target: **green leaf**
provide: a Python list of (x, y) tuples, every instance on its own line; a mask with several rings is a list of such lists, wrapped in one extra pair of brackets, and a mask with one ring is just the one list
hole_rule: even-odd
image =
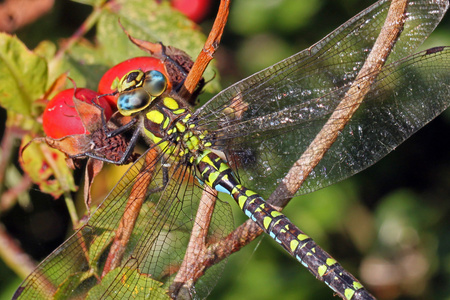
[[(36, 141), (28, 142), (31, 141), (31, 137), (27, 135), (22, 140), (22, 145), (27, 145), (22, 154), (21, 164), (23, 169), (40, 188), (45, 193), (51, 194), (53, 197), (57, 198), (65, 192), (76, 191), (76, 187), (73, 179), (72, 172), (68, 167), (65, 160), (65, 155), (61, 152), (50, 147), (44, 143), (40, 143)], [(52, 179), (53, 177), (57, 179)]]
[(16, 37), (4, 33), (0, 33), (0, 105), (8, 110), (12, 110), (30, 117), (33, 113), (33, 101), (41, 96), (45, 90), (47, 82), (47, 64), (45, 60), (32, 52)]
[(144, 53), (131, 43), (119, 25), (119, 20), (127, 31), (134, 37), (153, 42), (161, 42), (184, 50), (191, 56), (196, 56), (203, 45), (205, 38), (200, 32), (193, 30), (193, 23), (185, 18), (179, 13), (176, 12), (166, 3), (159, 4), (153, 1), (144, 0), (134, 1), (127, 1), (119, 0), (120, 9), (116, 11), (109, 11), (105, 10), (99, 20), (98, 35), (99, 42), (106, 47), (105, 53), (111, 60), (118, 61), (122, 61), (133, 56), (143, 55)]
[(57, 50), (57, 46), (52, 42), (47, 40), (43, 40), (45, 41), (42, 41), (37, 45), (33, 51), (35, 54), (46, 59), (49, 61), (54, 58), (55, 55)]
[[(163, 299), (167, 300), (170, 299), (165, 289), (161, 288), (163, 284), (153, 279), (148, 275), (144, 274), (139, 274), (137, 270), (132, 270), (126, 267), (122, 268), (118, 268), (110, 272), (102, 279), (102, 283), (91, 289), (86, 298), (87, 300), (94, 299), (99, 299), (103, 296), (113, 293), (115, 298), (120, 299)], [(111, 286), (118, 287), (114, 291), (108, 290)], [(121, 288), (121, 286), (126, 286), (131, 289)], [(117, 276), (122, 279), (117, 280)]]
[(86, 273), (74, 273), (69, 276), (58, 288), (55, 294), (54, 293), (53, 299), (61, 300), (66, 299), (68, 299), (73, 296), (73, 292), (81, 283), (84, 278), (85, 274)]
[(96, 268), (98, 262), (100, 258), (100, 257), (108, 247), (110, 247), (111, 242), (113, 241), (116, 233), (115, 231), (111, 231), (105, 230), (101, 235), (96, 237), (91, 245), (89, 249), (89, 263), (92, 268)]
[[(119, 25), (119, 19), (123, 26), (133, 37), (152, 42), (162, 42), (164, 45), (171, 46), (181, 49), (190, 55), (194, 61), (197, 57), (204, 45), (206, 38), (203, 33), (196, 29), (196, 25), (180, 13), (176, 11), (166, 2), (158, 3), (154, 1), (143, 0), (133, 1), (118, 0), (119, 9), (115, 11), (105, 9), (98, 23), (97, 37), (99, 42), (104, 48), (104, 56), (114, 64), (123, 61), (132, 57), (148, 55), (132, 43), (130, 41)], [(218, 91), (220, 86), (217, 79), (207, 85), (209, 91)], [(209, 67), (205, 73), (205, 79), (211, 79), (218, 73), (213, 71), (212, 67)]]
[(284, 34), (294, 32), (300, 28), (304, 27), (315, 16), (316, 12), (320, 9), (323, 4), (321, 0), (311, 1), (283, 0), (275, 1), (243, 0), (235, 1), (231, 7), (229, 24), (229, 28), (241, 35), (252, 36), (265, 32), (272, 31), (276, 28)]
[(74, 80), (77, 86), (96, 90), (101, 77), (109, 68), (108, 64), (100, 59), (90, 59), (94, 55), (99, 57), (103, 55), (101, 50), (77, 45), (75, 48), (77, 53), (66, 58), (62, 63), (60, 70), (69, 72), (69, 77)]
[(71, 1), (75, 2), (88, 5), (95, 6), (99, 6), (105, 2), (107, 1), (105, 0), (73, 0)]

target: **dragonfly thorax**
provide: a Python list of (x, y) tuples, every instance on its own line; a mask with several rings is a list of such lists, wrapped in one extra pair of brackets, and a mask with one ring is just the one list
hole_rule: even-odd
[(192, 163), (211, 144), (203, 141), (207, 131), (202, 131), (197, 129), (188, 105), (181, 99), (178, 100), (172, 97), (167, 97), (167, 79), (163, 74), (158, 71), (153, 70), (145, 72), (138, 70), (133, 70), (123, 76), (119, 83), (117, 91), (120, 95), (117, 103), (118, 109), (123, 116), (138, 115), (141, 119), (143, 124), (142, 131), (145, 138), (150, 142), (157, 145), (163, 152), (174, 157), (183, 157), (187, 162)]
[(207, 132), (196, 127), (195, 123), (192, 119), (192, 115), (188, 107), (184, 107), (180, 102), (170, 97), (161, 97), (155, 101), (155, 105), (153, 106), (144, 113), (144, 135), (160, 148), (162, 151), (175, 157), (184, 157), (189, 163), (193, 163), (195, 159), (199, 155), (207, 148), (212, 145), (204, 141)]

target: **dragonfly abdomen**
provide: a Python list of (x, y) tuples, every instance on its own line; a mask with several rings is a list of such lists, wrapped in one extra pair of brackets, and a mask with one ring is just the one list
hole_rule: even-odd
[(221, 192), (227, 192), (233, 197), (245, 214), (255, 222), (278, 243), (307, 268), (312, 273), (320, 280), (325, 282), (332, 289), (337, 293), (346, 299), (375, 299), (364, 288), (359, 281), (349, 273), (333, 258), (325, 251), (318, 246), (314, 241), (291, 222), (285, 215), (278, 211), (266, 202), (261, 196), (238, 183), (227, 163), (213, 152), (207, 152), (196, 162), (203, 181), (213, 188)]
[[(246, 215), (259, 225), (260, 227), (319, 279), (327, 284), (337, 293), (345, 296), (346, 299), (372, 299), (372, 297), (355, 278), (342, 267), (339, 263), (320, 247), (307, 235), (296, 226), (283, 214), (276, 210), (261, 197), (252, 191), (243, 187), (239, 194), (232, 195), (239, 204)], [(253, 194), (250, 196), (246, 195)]]

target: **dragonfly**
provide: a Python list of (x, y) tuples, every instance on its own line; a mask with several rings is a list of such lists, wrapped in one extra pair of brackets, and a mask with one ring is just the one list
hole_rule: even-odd
[[(127, 298), (155, 299), (181, 296), (176, 280), (191, 229), (195, 226), (196, 204), (204, 201), (200, 194), (229, 194), (242, 211), (314, 275), (328, 285), (333, 292), (346, 299), (374, 299), (361, 283), (285, 216), (264, 200), (268, 198), (333, 114), (342, 99), (358, 79), (358, 73), (369, 55), (388, 13), (391, 1), (381, 0), (354, 17), (314, 45), (225, 89), (196, 110), (175, 93), (166, 90), (167, 79), (159, 72), (134, 70), (123, 77), (118, 88), (118, 108), (121, 115), (132, 118), (123, 131), (133, 131), (133, 137), (140, 133), (149, 148), (140, 156), (84, 225), (48, 257), (28, 276), (15, 293), (13, 299), (84, 298), (118, 299)], [(408, 1), (405, 22), (384, 67), (376, 77), (362, 103), (326, 154), (306, 179), (298, 194), (310, 192), (344, 179), (375, 163), (448, 107), (450, 91), (450, 48), (438, 47), (411, 55), (440, 22), (448, 7), (448, 1)], [(207, 230), (210, 244), (227, 234), (226, 222), (220, 218), (227, 215), (227, 206), (217, 200), (212, 224), (220, 225)], [(208, 280), (198, 280), (186, 291), (190, 297), (205, 297), (210, 290), (202, 291), (202, 284), (208, 284)], [(131, 231), (117, 230), (136, 211), (133, 206), (140, 206)], [(111, 250), (124, 234), (128, 236), (120, 254)]]

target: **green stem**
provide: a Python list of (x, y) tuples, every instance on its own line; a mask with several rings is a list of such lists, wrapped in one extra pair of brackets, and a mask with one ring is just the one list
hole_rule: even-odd
[(70, 184), (67, 183), (68, 178), (66, 178), (61, 174), (60, 170), (48, 150), (47, 145), (43, 144), (39, 146), (47, 162), (52, 169), (55, 177), (59, 182), (64, 193), (64, 197), (71, 219), (74, 228), (77, 228), (79, 221), (75, 206), (71, 195)]
[(12, 238), (6, 230), (2, 223), (0, 223), (0, 257), (8, 266), (12, 270), (22, 278), (24, 278), (29, 274), (35, 269), (36, 265), (29, 255), (24, 252), (19, 246), (15, 239)]
[(64, 194), (64, 199), (70, 216), (73, 226), (74, 229), (77, 229), (79, 225), (79, 220), (72, 196), (70, 192), (65, 191)]
[(76, 31), (61, 47), (56, 53), (54, 58), (51, 63), (54, 63), (60, 60), (63, 56), (65, 52), (69, 49), (95, 25), (97, 21), (100, 16), (104, 6), (104, 1), (97, 6), (94, 7), (92, 12), (82, 24)]

